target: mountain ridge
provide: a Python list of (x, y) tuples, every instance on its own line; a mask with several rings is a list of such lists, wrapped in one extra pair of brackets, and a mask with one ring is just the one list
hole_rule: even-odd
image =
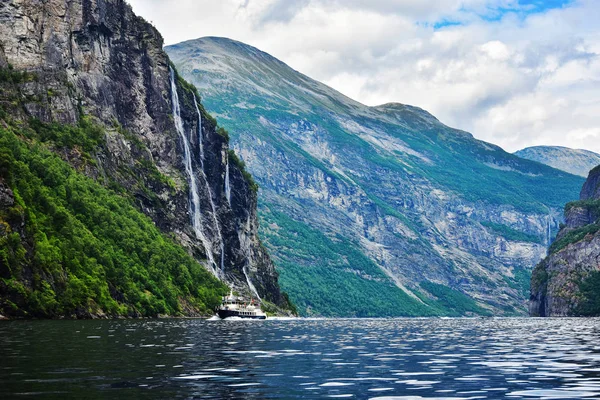
[[(367, 107), (300, 73), (258, 49), (222, 38), (202, 38), (165, 48), (183, 76), (197, 87), (207, 107), (231, 131), (232, 144), (261, 186), (260, 202), (261, 232), (278, 265), (283, 285), (305, 315), (367, 315), (366, 305), (382, 315), (413, 315), (412, 311), (457, 314), (484, 312), (524, 314), (529, 270), (544, 254), (552, 232), (558, 230), (563, 205), (579, 188), (584, 179), (505, 153), (500, 147), (474, 139), (470, 133), (447, 127), (419, 107), (394, 104)], [(350, 288), (374, 294), (354, 312), (335, 301), (336, 294), (349, 293)], [(411, 312), (396, 300), (390, 301), (368, 285), (378, 285), (391, 296), (407, 296)], [(474, 300), (478, 311), (452, 308), (450, 298), (462, 297), (463, 304)], [(560, 182), (551, 192), (547, 185)], [(309, 248), (323, 257), (311, 255)]]
[(574, 149), (562, 146), (532, 146), (518, 151), (513, 154), (523, 158), (542, 163), (558, 169), (567, 172), (583, 177), (587, 177), (590, 170), (600, 164), (600, 154), (584, 149)]

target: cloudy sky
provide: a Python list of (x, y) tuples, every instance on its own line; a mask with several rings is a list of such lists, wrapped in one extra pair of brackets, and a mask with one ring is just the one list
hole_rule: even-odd
[(398, 102), (419, 106), (431, 112), (446, 124), (471, 132), (478, 138), (495, 143), (510, 151), (533, 145), (560, 145), (600, 152), (600, 58), (600, 1), (596, 0), (129, 0), (135, 11), (153, 23), (162, 33), (167, 45), (204, 36), (224, 36), (250, 44), (280, 59), (296, 69), (367, 105)]

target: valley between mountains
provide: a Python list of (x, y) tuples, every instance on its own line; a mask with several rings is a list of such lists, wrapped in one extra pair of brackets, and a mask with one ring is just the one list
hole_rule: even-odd
[[(553, 289), (565, 283), (544, 279), (545, 268), (564, 252), (539, 265), (564, 220), (565, 203), (578, 198), (586, 166), (596, 161), (593, 154), (577, 152), (577, 170), (566, 168), (577, 151), (563, 148), (532, 148), (515, 155), (444, 124), (422, 108), (396, 103), (368, 107), (306, 76), (259, 49), (230, 39), (209, 37), (165, 47), (160, 33), (121, 0), (80, 0), (36, 2), (18, 0), (0, 3), (0, 315), (12, 318), (95, 318), (211, 315), (229, 288), (249, 298), (261, 298), (264, 310), (272, 314), (353, 317), (520, 315), (527, 313), (531, 271), (538, 264), (534, 296), (540, 308), (553, 304)], [(567, 206), (567, 228), (560, 229), (559, 239), (566, 247), (596, 231), (596, 196), (582, 196), (582, 204)], [(559, 314), (571, 307), (578, 298), (576, 293), (554, 308)]]

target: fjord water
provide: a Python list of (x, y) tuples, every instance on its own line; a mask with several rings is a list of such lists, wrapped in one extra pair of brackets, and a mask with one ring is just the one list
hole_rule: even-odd
[(258, 398), (313, 398), (336, 397), (407, 399), (434, 398), (490, 399), (495, 398), (600, 398), (600, 319), (454, 319), (309, 319), (253, 321), (220, 321), (187, 319), (74, 321), (7, 321), (0, 323), (0, 398), (24, 397), (59, 398)]

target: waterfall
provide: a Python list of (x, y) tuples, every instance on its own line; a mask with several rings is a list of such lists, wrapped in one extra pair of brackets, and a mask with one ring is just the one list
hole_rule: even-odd
[(552, 238), (551, 237), (551, 215), (548, 215), (547, 218), (547, 246), (549, 247), (551, 243)]
[(200, 210), (200, 200), (198, 191), (196, 178), (193, 171), (189, 140), (185, 134), (181, 113), (180, 105), (175, 80), (174, 70), (170, 68), (171, 91), (172, 103), (172, 112), (176, 128), (182, 139), (184, 150), (184, 157), (185, 169), (187, 174), (190, 187), (190, 212), (192, 216), (192, 226), (196, 236), (202, 243), (205, 248), (207, 256), (210, 262), (210, 267), (214, 275), (218, 276), (216, 268), (217, 268), (212, 251), (212, 246), (203, 231), (203, 227), (202, 218)]
[(198, 118), (198, 132), (199, 154), (200, 161), (206, 189), (209, 197), (214, 225), (217, 231), (217, 235), (220, 243), (220, 272), (222, 276), (224, 275), (225, 265), (225, 251), (223, 238), (220, 224), (217, 218), (216, 207), (214, 203), (211, 189), (206, 176), (204, 164), (204, 148), (203, 143), (202, 120), (201, 112), (200, 112), (195, 94), (194, 94), (194, 104)]
[(254, 293), (259, 301), (262, 301), (257, 291), (257, 290), (251, 281), (247, 272), (247, 269), (245, 265), (244, 264), (243, 270), (247, 283), (251, 291), (254, 292)]
[[(182, 138), (184, 146), (184, 161), (190, 184), (190, 210), (193, 216), (192, 221), (193, 228), (196, 235), (202, 242), (206, 250), (215, 276), (224, 275), (225, 251), (225, 246), (221, 231), (221, 227), (216, 216), (216, 207), (213, 200), (212, 192), (205, 173), (202, 125), (202, 119), (195, 94), (194, 97), (194, 103), (198, 118), (198, 130), (199, 154), (201, 170), (211, 206), (211, 212), (220, 245), (220, 271), (217, 271), (217, 267), (212, 252), (212, 248), (211, 244), (206, 237), (202, 229), (202, 218), (200, 212), (200, 203), (197, 185), (197, 181), (193, 171), (189, 140), (185, 134), (182, 120), (181, 120), (179, 99), (175, 82), (174, 71), (171, 67), (170, 72), (174, 121), (177, 129)], [(230, 203), (229, 161), (227, 156), (226, 166), (225, 183), (225, 192), (228, 202)], [(256, 296), (261, 301), (258, 292), (249, 277), (246, 266), (244, 266), (243, 271), (249, 288)]]
[(227, 154), (226, 168), (225, 179), (225, 192), (226, 198), (229, 204), (231, 205), (231, 190), (230, 183), (229, 164), (229, 158)]
[(198, 136), (199, 150), (199, 154), (202, 171), (204, 172), (204, 151), (203, 142), (202, 121), (202, 117), (200, 112), (195, 94), (194, 93), (193, 99), (194, 97), (194, 105), (197, 113), (198, 119)]

